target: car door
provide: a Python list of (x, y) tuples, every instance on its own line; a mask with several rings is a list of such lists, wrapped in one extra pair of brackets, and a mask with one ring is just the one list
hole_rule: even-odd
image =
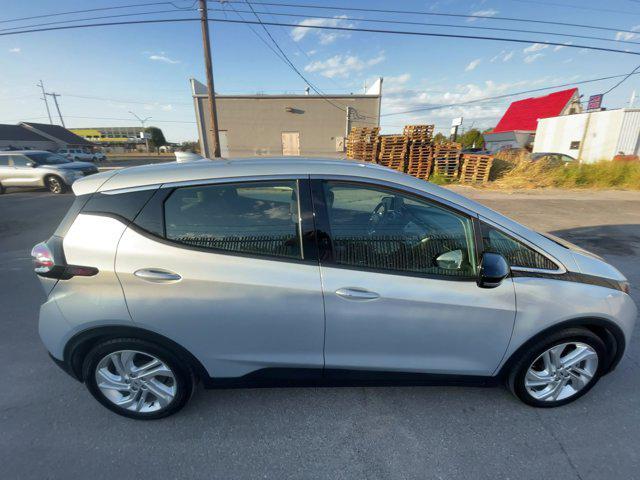
[(9, 169), (7, 169), (7, 176), (3, 183), (6, 186), (38, 186), (40, 180), (40, 176), (36, 170), (34, 169), (32, 160), (24, 155), (17, 154), (9, 155)]
[(9, 165), (9, 155), (0, 155), (0, 183), (4, 183), (6, 186), (6, 181), (9, 177), (9, 175), (13, 169)]
[(118, 247), (116, 267), (133, 321), (140, 326), (166, 336), (192, 352), (215, 378), (243, 376), (256, 371), (274, 368), (307, 368), (320, 373), (323, 365), (324, 314), (319, 271), (312, 232), (313, 226), (308, 179), (287, 178), (282, 180), (216, 182), (159, 189), (123, 236)]
[(477, 225), (474, 216), (420, 196), (386, 186), (337, 180), (313, 180), (313, 195), (320, 240), (320, 255), (326, 318), (325, 363), (326, 369), (345, 369), (481, 375), (492, 375), (506, 351), (515, 320), (515, 293), (511, 278), (492, 290), (479, 288), (476, 283), (479, 253), (476, 247)]

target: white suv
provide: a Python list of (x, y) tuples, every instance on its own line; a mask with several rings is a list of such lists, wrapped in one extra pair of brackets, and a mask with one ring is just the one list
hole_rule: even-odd
[(94, 152), (86, 151), (82, 149), (78, 148), (66, 148), (57, 150), (56, 153), (65, 157), (71, 160), (78, 161), (102, 161), (106, 160), (106, 154), (99, 152)]

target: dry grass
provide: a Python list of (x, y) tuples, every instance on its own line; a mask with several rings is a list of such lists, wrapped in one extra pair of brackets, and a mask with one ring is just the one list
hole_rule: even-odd
[(542, 188), (546, 187), (569, 188), (592, 188), (605, 189), (610, 188), (640, 190), (640, 162), (620, 162), (604, 161), (592, 164), (559, 165), (543, 160), (534, 162), (521, 161), (494, 182), (492, 186), (506, 188)]

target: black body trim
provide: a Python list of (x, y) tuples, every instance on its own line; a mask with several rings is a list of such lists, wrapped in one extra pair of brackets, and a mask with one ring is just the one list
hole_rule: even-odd
[(481, 386), (486, 387), (499, 385), (499, 378), (487, 376), (396, 372), (366, 370), (336, 369), (264, 368), (240, 377), (220, 378), (207, 378), (203, 386), (208, 389), (255, 388), (294, 387), (308, 386), (317, 387), (415, 386), (443, 386), (452, 385)]
[(555, 273), (531, 272), (526, 271), (512, 270), (512, 277), (539, 278), (566, 281), (604, 287), (624, 292), (622, 282), (613, 279), (580, 273), (575, 272)]

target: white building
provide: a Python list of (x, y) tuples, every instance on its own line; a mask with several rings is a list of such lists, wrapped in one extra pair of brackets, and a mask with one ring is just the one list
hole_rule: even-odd
[(585, 163), (591, 163), (603, 160), (611, 160), (616, 154), (635, 155), (640, 154), (640, 109), (617, 109), (584, 113), (540, 119), (536, 131), (533, 152), (547, 152), (562, 153), (576, 158)]

